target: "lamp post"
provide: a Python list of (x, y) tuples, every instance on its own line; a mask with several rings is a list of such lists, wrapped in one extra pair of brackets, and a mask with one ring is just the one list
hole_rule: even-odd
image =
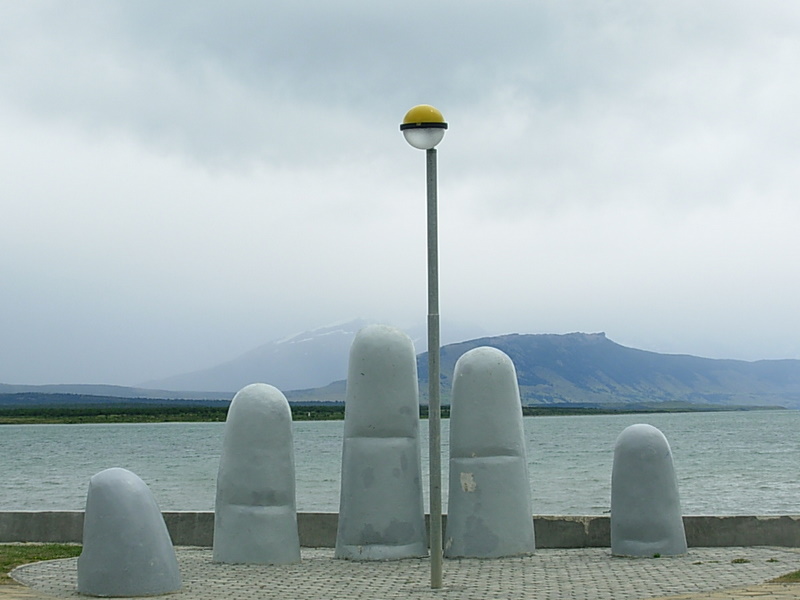
[(427, 176), (427, 230), (428, 272), (428, 367), (429, 391), (429, 465), (431, 588), (438, 589), (442, 587), (442, 532), (440, 398), (440, 333), (438, 291), (437, 163), (436, 145), (441, 141), (448, 126), (439, 110), (429, 105), (418, 105), (407, 111), (400, 128), (407, 142), (416, 149), (426, 150)]

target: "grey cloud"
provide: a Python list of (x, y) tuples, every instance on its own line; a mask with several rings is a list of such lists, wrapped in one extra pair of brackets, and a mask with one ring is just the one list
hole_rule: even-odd
[[(797, 242), (784, 224), (796, 221), (797, 159), (800, 147), (796, 67), (800, 53), (800, 7), (781, 1), (586, 1), (386, 3), (340, 2), (31, 2), (5, 3), (0, 21), (0, 150), (7, 170), (0, 182), (0, 267), (4, 280), (16, 283), (14, 301), (1, 299), (0, 318), (10, 319), (0, 381), (16, 368), (33, 382), (37, 373), (109, 373), (135, 381), (204, 366), (280, 335), (343, 318), (381, 314), (404, 320), (424, 311), (423, 156), (405, 146), (397, 126), (407, 108), (422, 101), (441, 107), (451, 126), (439, 150), (444, 312), (494, 331), (607, 330), (612, 340), (693, 353), (709, 347), (718, 355), (744, 356), (747, 344), (791, 354), (794, 316)], [(751, 311), (742, 299), (749, 288), (769, 290)], [(86, 352), (70, 354), (68, 340), (80, 330)], [(52, 289), (68, 296), (68, 306), (40, 300)]]
[[(684, 85), (689, 96), (701, 93), (692, 71), (695, 64), (727, 58), (728, 63), (746, 57), (753, 39), (738, 3), (715, 4), (702, 10), (679, 3), (541, 3), (413, 2), (391, 8), (354, 2), (234, 3), (89, 2), (77, 5), (34, 3), (25, 16), (47, 48), (20, 62), (10, 86), (26, 108), (80, 122), (84, 127), (136, 135), (147, 143), (229, 165), (241, 161), (319, 160), (349, 150), (347, 139), (369, 138), (366, 124), (391, 123), (399, 117), (389, 113), (428, 98), (458, 114), (478, 105), (486, 112), (496, 89), (506, 87), (525, 99), (525, 111), (535, 119), (595, 119), (609, 112), (637, 121), (645, 109), (670, 124), (658, 97), (675, 95), (667, 88)], [(766, 35), (786, 21), (781, 14), (755, 24)], [(534, 122), (534, 136), (550, 124)], [(14, 37), (17, 49), (25, 49), (26, 42)], [(704, 73), (716, 66), (706, 64), (697, 72)]]

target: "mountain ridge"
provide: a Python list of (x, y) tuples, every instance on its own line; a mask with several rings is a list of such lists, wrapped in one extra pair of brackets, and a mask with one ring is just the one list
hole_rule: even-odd
[[(756, 405), (800, 408), (800, 360), (793, 359), (749, 361), (704, 358), (685, 354), (663, 354), (626, 347), (612, 341), (603, 333), (571, 333), (567, 334), (514, 334), (486, 337), (450, 345), (442, 349), (441, 364), (443, 395), (450, 390), (455, 362), (464, 352), (479, 346), (493, 346), (507, 353), (515, 365), (523, 404), (589, 403), (596, 404), (646, 402), (685, 402), (718, 405)], [(427, 356), (422, 354), (418, 363), (421, 380), (427, 381)]]
[[(574, 332), (566, 334), (511, 334), (483, 337), (444, 345), (441, 349), (442, 402), (446, 404), (449, 400), (455, 363), (463, 353), (480, 346), (493, 346), (508, 354), (516, 368), (522, 404), (531, 406), (577, 404), (594, 406), (674, 403), (713, 406), (752, 406), (800, 408), (800, 360), (792, 359), (750, 361), (702, 358), (686, 354), (664, 354), (622, 346), (601, 333)], [(197, 399), (230, 400), (237, 389), (257, 381), (269, 383), (283, 390), (290, 402), (343, 401), (346, 393), (346, 379), (340, 376), (324, 385), (293, 388), (277, 385), (268, 376), (251, 378), (235, 389), (227, 391), (181, 391), (138, 387), (77, 385), (19, 386), (0, 384), (0, 395), (27, 392), (91, 394), (124, 398)], [(427, 386), (427, 352), (417, 355), (421, 402), (426, 402)], [(294, 337), (284, 339), (312, 353), (311, 345), (318, 343), (318, 336)], [(339, 338), (332, 347), (338, 347), (340, 366), (346, 372), (350, 344), (344, 349)], [(322, 337), (337, 338), (335, 331), (328, 331)], [(301, 355), (297, 359), (307, 367)]]

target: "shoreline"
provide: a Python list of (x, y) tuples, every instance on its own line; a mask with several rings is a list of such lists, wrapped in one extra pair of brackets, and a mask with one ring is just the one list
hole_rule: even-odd
[[(201, 406), (166, 404), (157, 406), (144, 406), (133, 403), (122, 403), (114, 405), (28, 406), (0, 406), (0, 425), (93, 424), (125, 424), (226, 422), (228, 406)], [(640, 405), (610, 404), (606, 406), (562, 406), (530, 405), (522, 406), (523, 417), (578, 416), (645, 414), (739, 412), (791, 410), (780, 406), (727, 406), (674, 404), (666, 405)], [(312, 421), (344, 421), (345, 405), (341, 403), (306, 405), (289, 403), (293, 422)], [(424, 405), (420, 407), (420, 419), (428, 419), (428, 407)], [(441, 407), (441, 418), (448, 419), (450, 407), (446, 405)]]

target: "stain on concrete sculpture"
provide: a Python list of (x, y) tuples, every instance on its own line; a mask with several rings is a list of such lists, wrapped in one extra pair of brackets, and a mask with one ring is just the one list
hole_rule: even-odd
[(462, 355), (456, 363), (453, 378), (450, 421), (449, 502), (445, 539), (445, 556), (487, 558), (531, 554), (536, 550), (521, 405), (515, 367), (507, 355), (496, 348), (478, 347)]
[(296, 511), (295, 473), (291, 412), (284, 394), (271, 385), (257, 383), (245, 387), (236, 394), (230, 406), (225, 426), (222, 451), (217, 480), (213, 549), (213, 561), (223, 563), (254, 564), (288, 564), (300, 561), (300, 550)]
[(340, 504), (335, 556), (341, 559), (368, 560), (387, 560), (427, 556), (427, 545), (422, 492), (419, 435), (419, 399), (415, 352), (412, 341), (402, 332), (386, 325), (371, 325), (359, 331), (351, 347), (347, 384), (342, 463)]
[(82, 552), (78, 560), (78, 592), (86, 595), (106, 597), (130, 597), (159, 595), (173, 592), (181, 589), (181, 577), (175, 552), (160, 510), (149, 488), (136, 474), (121, 468), (111, 468), (98, 473), (90, 479), (84, 520)]
[(675, 555), (686, 554), (687, 548), (676, 475), (671, 450), (667, 440), (661, 431), (647, 424), (636, 424), (625, 429), (619, 436), (615, 445), (612, 475), (611, 510), (611, 549), (613, 555), (643, 557)]

